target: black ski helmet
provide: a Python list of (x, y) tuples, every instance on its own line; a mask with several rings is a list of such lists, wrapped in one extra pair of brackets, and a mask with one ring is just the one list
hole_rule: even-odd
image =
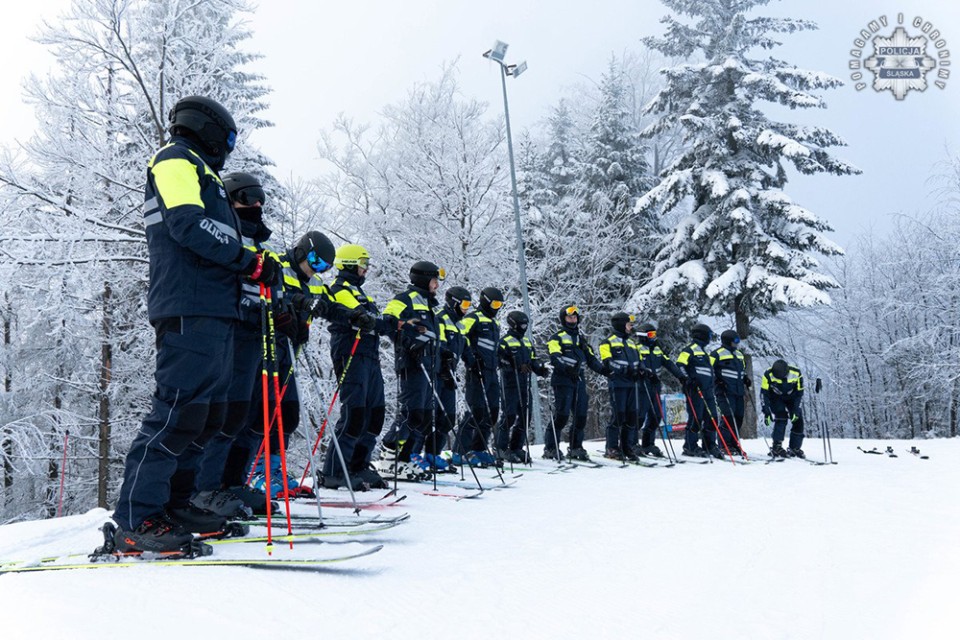
[[(580, 320), (580, 312), (578, 306), (574, 304), (569, 304), (560, 309), (558, 316), (561, 326), (570, 330), (575, 329), (578, 327)], [(569, 326), (565, 318), (569, 315), (575, 315), (577, 318), (577, 323)]]
[(785, 381), (787, 378), (789, 370), (789, 366), (786, 361), (778, 358), (772, 365), (770, 370), (774, 377), (778, 378), (780, 380)]
[(503, 305), (504, 300), (504, 296), (501, 290), (495, 287), (487, 287), (481, 290), (479, 308), (489, 317), (494, 317)]
[(455, 311), (459, 317), (463, 317), (469, 308), (472, 301), (471, 293), (463, 287), (457, 286), (451, 286), (445, 293), (445, 301), (448, 308)]
[(435, 278), (442, 280), (441, 270), (435, 263), (428, 261), (418, 261), (411, 267), (409, 275), (411, 284), (423, 290), (429, 290), (430, 281)]
[(635, 317), (625, 312), (616, 312), (611, 317), (611, 324), (615, 331), (625, 334), (627, 333), (626, 324), (634, 322)]
[(209, 98), (201, 96), (187, 96), (179, 100), (169, 112), (170, 132), (174, 135), (178, 127), (191, 132), (207, 152), (219, 159), (219, 169), (229, 154), (234, 150), (237, 134), (237, 127), (230, 113), (219, 103)]
[(314, 230), (303, 235), (294, 247), (293, 255), (296, 265), (305, 260), (316, 273), (322, 273), (332, 268), (336, 254), (336, 250), (333, 244), (325, 234)]
[(696, 341), (701, 342), (705, 344), (711, 341), (713, 333), (709, 326), (702, 323), (697, 323), (691, 330), (690, 336)]
[(235, 172), (223, 176), (222, 180), (225, 189), (231, 202), (235, 205), (253, 206), (257, 201), (262, 205), (266, 203), (266, 197), (260, 180), (251, 174), (243, 172)]
[(720, 339), (723, 346), (729, 349), (734, 349), (740, 343), (740, 335), (734, 330), (726, 330), (721, 333)]
[(515, 310), (510, 312), (507, 316), (507, 321), (510, 329), (521, 334), (526, 333), (529, 323), (529, 319), (527, 315), (519, 310)]
[(651, 347), (655, 343), (657, 338), (656, 335), (657, 329), (656, 325), (650, 322), (646, 322), (634, 328), (634, 332), (638, 336), (641, 343)]

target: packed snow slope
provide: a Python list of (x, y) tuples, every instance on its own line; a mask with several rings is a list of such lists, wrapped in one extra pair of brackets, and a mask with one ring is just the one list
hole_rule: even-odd
[[(257, 637), (324, 638), (520, 637), (529, 638), (956, 638), (956, 587), (960, 571), (960, 439), (910, 442), (833, 441), (837, 465), (816, 467), (801, 461), (733, 467), (729, 462), (668, 468), (580, 469), (551, 475), (541, 460), (512, 487), (485, 493), (479, 499), (456, 501), (407, 490), (408, 499), (379, 513), (411, 513), (410, 521), (357, 543), (297, 546), (296, 553), (334, 553), (377, 541), (386, 545), (380, 553), (318, 573), (273, 572), (253, 569), (143, 566), (117, 570), (65, 571), (0, 575), (3, 639), (55, 639)], [(95, 548), (106, 512), (97, 509), (83, 515), (0, 527), (0, 559), (28, 559)], [(890, 443), (900, 457), (864, 455), (856, 446), (885, 448)], [(262, 544), (230, 545), (229, 553), (265, 554)], [(930, 459), (924, 461), (906, 452), (914, 444)], [(811, 458), (820, 452), (819, 441), (807, 440)], [(747, 451), (762, 452), (763, 442), (747, 442)], [(325, 509), (327, 515), (348, 516), (348, 509)]]

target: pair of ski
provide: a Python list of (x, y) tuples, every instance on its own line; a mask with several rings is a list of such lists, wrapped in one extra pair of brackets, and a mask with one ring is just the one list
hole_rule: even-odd
[[(866, 454), (881, 455), (885, 455), (892, 458), (897, 458), (898, 456), (895, 452), (892, 446), (887, 446), (885, 451), (880, 451), (875, 447), (869, 450), (864, 449), (858, 446), (857, 449)], [(929, 459), (929, 456), (925, 455), (921, 455), (919, 449), (913, 445), (908, 452), (913, 455), (921, 459)]]
[[(216, 533), (212, 533), (193, 541), (180, 550), (167, 552), (121, 552), (116, 550), (114, 545), (115, 525), (109, 522), (103, 525), (104, 545), (90, 554), (71, 554), (41, 558), (32, 562), (14, 561), (0, 563), (0, 574), (49, 571), (127, 568), (142, 566), (228, 566), (281, 570), (318, 571), (325, 570), (330, 565), (371, 555), (382, 550), (383, 544), (375, 544), (359, 551), (321, 557), (303, 558), (253, 557), (245, 558), (211, 557), (215, 545), (268, 542), (266, 536), (250, 536), (239, 538), (216, 538)], [(363, 535), (383, 531), (397, 526), (401, 522), (389, 522), (371, 528), (332, 532), (322, 531), (271, 536), (274, 543), (331, 543), (326, 537)]]

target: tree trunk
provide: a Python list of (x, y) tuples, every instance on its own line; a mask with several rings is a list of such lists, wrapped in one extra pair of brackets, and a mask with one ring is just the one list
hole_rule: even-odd
[(750, 320), (746, 312), (742, 310), (741, 300), (738, 296), (735, 313), (736, 330), (741, 339), (741, 348), (744, 352), (745, 376), (755, 383), (746, 393), (744, 422), (741, 431), (741, 438), (756, 438), (758, 434), (757, 429), (757, 393), (759, 393), (759, 384), (753, 376), (753, 357), (748, 348), (750, 332)]
[[(0, 450), (0, 456), (2, 456), (4, 498), (4, 505), (8, 504), (12, 501), (13, 468), (12, 464), (13, 444), (9, 430), (4, 430)], [(4, 315), (4, 344), (5, 360), (4, 383), (4, 392), (9, 396), (12, 390), (11, 363), (12, 359), (11, 348), (11, 329), (12, 307), (9, 298), (9, 293), (5, 292), (5, 299), (7, 311)]]
[(109, 283), (105, 283), (103, 295), (101, 365), (99, 383), (99, 453), (98, 476), (98, 507), (107, 509), (108, 503), (108, 490), (110, 463), (110, 445), (111, 435), (109, 387), (112, 375), (112, 349), (111, 345), (112, 319), (111, 301), (112, 291)]

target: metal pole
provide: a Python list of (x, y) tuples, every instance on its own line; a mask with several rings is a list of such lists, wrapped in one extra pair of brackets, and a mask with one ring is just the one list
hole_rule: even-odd
[[(526, 315), (532, 321), (526, 272), (524, 244), (517, 185), (507, 94), (506, 81), (506, 68), (504, 64), (499, 63), (501, 70), (501, 76), (504, 104), (505, 119), (510, 169), (518, 255), (522, 298)], [(531, 376), (534, 431), (535, 438), (538, 443), (543, 441), (543, 429), (540, 412), (539, 382), (536, 376)]]

